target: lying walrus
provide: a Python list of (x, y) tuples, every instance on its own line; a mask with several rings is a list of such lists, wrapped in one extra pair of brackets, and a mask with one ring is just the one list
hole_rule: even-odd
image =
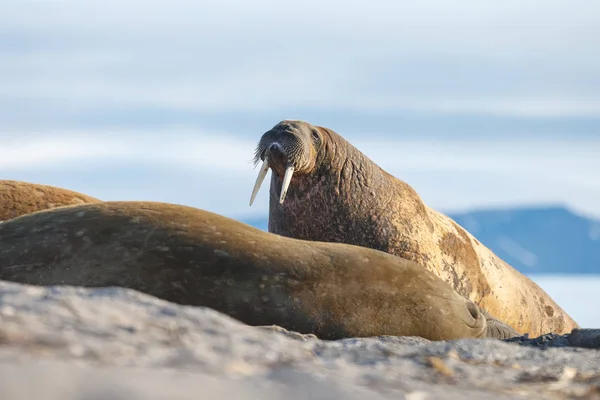
[(346, 243), (381, 250), (417, 262), (447, 282), (462, 295), (468, 298), (520, 332), (538, 336), (547, 332), (567, 333), (578, 326), (540, 287), (506, 263), (450, 218), (426, 206), (418, 194), (409, 185), (386, 172), (334, 131), (299, 121), (282, 121), (263, 134), (256, 149), (255, 162), (263, 161), (251, 198), (251, 205), (269, 168), (273, 170), (270, 191), (269, 231), (288, 237), (317, 241)]
[(0, 180), (0, 221), (5, 221), (26, 214), (57, 207), (100, 202), (100, 200), (94, 198), (83, 194), (51, 186), (11, 180)]
[(381, 335), (419, 336), (432, 340), (467, 338), (506, 338), (518, 335), (513, 329), (495, 320), (434, 275), (416, 264), (382, 252), (350, 245), (302, 241), (271, 234), (219, 215), (189, 207), (153, 202), (107, 202), (45, 211), (20, 217), (0, 225), (0, 279), (34, 285), (120, 286), (133, 289), (180, 304), (207, 306), (251, 325), (276, 325), (302, 333), (313, 333), (324, 339)]

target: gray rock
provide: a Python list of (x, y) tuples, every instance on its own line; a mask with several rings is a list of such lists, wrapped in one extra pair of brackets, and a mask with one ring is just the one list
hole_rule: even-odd
[(568, 335), (550, 335), (532, 339), (524, 337), (507, 340), (477, 339), (433, 342), (417, 337), (379, 337), (324, 341), (277, 327), (250, 327), (211, 309), (175, 305), (132, 290), (113, 288), (37, 287), (0, 281), (0, 400), (54, 399), (69, 400), (133, 400), (217, 398), (221, 396), (238, 399), (417, 399), (590, 398), (600, 398), (600, 330), (581, 330)]

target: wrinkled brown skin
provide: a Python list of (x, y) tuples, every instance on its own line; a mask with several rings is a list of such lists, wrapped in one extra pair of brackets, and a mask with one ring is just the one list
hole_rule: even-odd
[[(436, 274), (460, 293), (520, 332), (538, 336), (549, 332), (566, 333), (579, 326), (539, 286), (506, 263), (450, 218), (428, 207), (412, 187), (385, 171), (334, 131), (302, 121), (282, 121), (262, 136), (256, 151), (256, 161), (268, 157), (273, 171), (270, 188), (269, 231), (287, 237), (317, 241), (346, 243), (376, 249), (414, 261)], [(284, 170), (290, 159), (297, 167), (283, 204), (278, 204)], [(278, 141), (284, 149), (283, 153), (264, 151), (272, 141)], [(286, 148), (293, 156), (285, 155)]]
[(190, 207), (154, 202), (107, 202), (44, 211), (23, 216), (0, 225), (0, 279), (33, 285), (74, 285), (86, 287), (120, 286), (133, 289), (180, 304), (210, 307), (250, 325), (276, 325), (302, 333), (313, 333), (323, 339), (385, 335), (419, 336), (432, 340), (486, 337), (504, 338), (516, 336), (516, 332), (487, 316), (473, 303), (460, 296), (446, 283), (414, 263), (375, 250), (342, 244), (308, 242), (277, 236), (223, 216)]
[(11, 180), (0, 180), (0, 221), (4, 221), (27, 214), (39, 211), (58, 207), (85, 204), (101, 202), (98, 199), (79, 193), (64, 189), (51, 186)]

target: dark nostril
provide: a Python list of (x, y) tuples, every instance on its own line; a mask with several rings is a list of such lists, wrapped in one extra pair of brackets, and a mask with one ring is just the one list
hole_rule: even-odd
[(470, 313), (474, 319), (478, 319), (480, 312), (479, 308), (473, 303), (474, 302), (469, 301), (467, 303), (467, 308)]

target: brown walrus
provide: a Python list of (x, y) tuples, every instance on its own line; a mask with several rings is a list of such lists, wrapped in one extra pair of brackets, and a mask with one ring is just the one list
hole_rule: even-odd
[(323, 339), (384, 335), (420, 336), (432, 340), (482, 337), (505, 338), (517, 336), (516, 331), (494, 319), (433, 274), (414, 263), (379, 251), (350, 245), (302, 241), (268, 233), (237, 221), (209, 212), (185, 206), (152, 202), (108, 202), (48, 210), (23, 216), (0, 225), (0, 279), (33, 285), (119, 286), (133, 289), (180, 304), (210, 307), (250, 325), (276, 325), (301, 333), (313, 333)]
[(56, 187), (19, 181), (9, 180), (0, 180), (0, 221), (5, 221), (26, 214), (57, 207), (83, 204), (100, 202), (100, 200), (94, 198), (80, 193)]
[(539, 286), (506, 263), (450, 218), (428, 207), (412, 187), (385, 171), (333, 130), (300, 121), (282, 121), (262, 135), (255, 152), (255, 162), (263, 161), (251, 198), (251, 205), (269, 168), (273, 171), (270, 189), (269, 232), (289, 237), (308, 240), (345, 243), (381, 250), (416, 262), (439, 276), (460, 293), (520, 332), (538, 336), (549, 332), (566, 333), (579, 326)]

